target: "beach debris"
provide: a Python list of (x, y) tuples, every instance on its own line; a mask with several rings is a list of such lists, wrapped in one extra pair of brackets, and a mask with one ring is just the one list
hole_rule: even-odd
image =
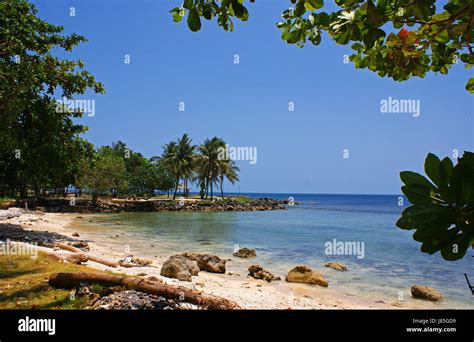
[(129, 267), (127, 268), (134, 267), (145, 267), (150, 265), (154, 262), (151, 260), (135, 257), (132, 256), (134, 255), (129, 255), (119, 260), (119, 265), (123, 267)]
[(91, 302), (91, 304), (93, 304), (100, 298), (99, 294), (94, 292), (91, 286), (86, 282), (80, 282), (75, 288), (75, 297), (78, 298), (85, 298)]
[(228, 271), (227, 275), (232, 276), (238, 277), (241, 275), (239, 273), (229, 272)]
[(318, 285), (324, 287), (328, 287), (328, 282), (324, 279), (323, 275), (318, 272), (314, 271), (306, 265), (299, 265), (290, 270), (286, 278), (287, 282), (299, 283), (303, 283), (313, 285)]
[(268, 271), (263, 269), (260, 265), (251, 265), (248, 269), (249, 273), (248, 275), (256, 279), (260, 279), (264, 280), (268, 282), (279, 280), (281, 280), (282, 279), (278, 276), (273, 275), (272, 273)]
[(192, 281), (192, 276), (197, 276), (200, 270), (196, 261), (185, 257), (181, 255), (174, 255), (170, 257), (163, 263), (160, 274), (163, 276), (170, 278), (174, 278), (183, 281)]
[(70, 254), (66, 256), (66, 261), (75, 264), (80, 264), (85, 263), (89, 260), (88, 256), (82, 253), (73, 253), (75, 254)]
[[(75, 286), (83, 282), (90, 284), (98, 284), (104, 286), (125, 286), (134, 290), (158, 296), (162, 296), (168, 299), (176, 300), (193, 304), (201, 307), (205, 309), (221, 310), (238, 309), (242, 309), (238, 304), (230, 300), (212, 295), (208, 295), (182, 286), (177, 286), (149, 281), (139, 278), (124, 276), (118, 276), (106, 274), (78, 272), (72, 273), (56, 273), (51, 275), (49, 279), (49, 285), (56, 288), (66, 288), (71, 286)], [(183, 259), (190, 260), (180, 256), (176, 256)]]
[(243, 258), (256, 257), (256, 250), (245, 247), (243, 247), (233, 253), (233, 256)]
[(101, 298), (93, 304), (93, 309), (98, 310), (173, 310), (180, 309), (179, 303), (173, 300), (167, 299), (163, 297), (149, 294), (133, 290), (125, 290), (127, 291), (116, 292)]
[(342, 271), (346, 271), (347, 269), (346, 265), (342, 264), (343, 263), (333, 262), (329, 262), (325, 264), (325, 266), (336, 270)]
[[(82, 250), (69, 245), (62, 243), (58, 242), (54, 244), (54, 247), (69, 251), (75, 253), (81, 254), (88, 258), (87, 259), (86, 261), (91, 261), (99, 263), (110, 267), (114, 267), (114, 268), (119, 266), (117, 262), (114, 262), (102, 259), (91, 255), (85, 254), (84, 254)], [(67, 256), (66, 259), (67, 261)]]
[(68, 245), (82, 250), (82, 251), (86, 251), (86, 252), (90, 251), (90, 248), (87, 242), (83, 240), (79, 240), (81, 241), (70, 241), (67, 243)]
[(79, 237), (80, 235), (76, 232), (75, 232), (71, 235), (74, 237)]
[(215, 255), (206, 254), (202, 254), (191, 252), (186, 252), (181, 255), (189, 259), (196, 261), (198, 266), (201, 271), (205, 271), (213, 273), (226, 273), (226, 260), (224, 260)]
[(411, 293), (414, 298), (423, 299), (431, 301), (441, 301), (443, 298), (442, 294), (437, 290), (431, 287), (423, 285), (415, 285), (411, 287)]

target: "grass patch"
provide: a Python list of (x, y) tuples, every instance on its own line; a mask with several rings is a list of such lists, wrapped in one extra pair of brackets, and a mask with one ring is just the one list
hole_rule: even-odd
[(0, 197), (0, 209), (7, 209), (10, 207), (11, 207), (15, 206), (17, 202), (16, 199), (8, 197)]
[(71, 290), (65, 289), (57, 289), (49, 286), (48, 281), (51, 274), (59, 272), (78, 272), (111, 273), (90, 268), (86, 266), (77, 265), (58, 261), (55, 257), (39, 251), (37, 259), (30, 256), (22, 256), (0, 255), (0, 309), (85, 309), (88, 304), (86, 300), (78, 298), (71, 299)]
[(231, 197), (232, 200), (234, 200), (244, 203), (248, 203), (253, 201), (253, 199), (249, 197), (245, 196), (234, 196), (236, 197)]

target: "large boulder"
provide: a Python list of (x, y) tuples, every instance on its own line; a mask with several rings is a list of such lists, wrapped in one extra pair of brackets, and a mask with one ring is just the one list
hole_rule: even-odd
[(318, 285), (324, 287), (328, 287), (328, 283), (320, 273), (314, 271), (306, 265), (299, 265), (289, 271), (288, 275), (286, 277), (287, 282), (299, 283), (303, 283), (313, 285)]
[(199, 268), (196, 261), (187, 258), (181, 255), (174, 255), (169, 258), (163, 263), (160, 274), (165, 277), (174, 278), (183, 281), (192, 281), (192, 276), (198, 275), (200, 269)]
[(202, 254), (190, 252), (186, 252), (181, 255), (191, 260), (196, 261), (198, 266), (201, 271), (205, 271), (213, 273), (226, 273), (226, 260), (222, 260), (222, 259), (215, 255), (206, 254)]
[(441, 293), (435, 289), (434, 288), (422, 285), (415, 285), (411, 287), (411, 293), (414, 298), (424, 299), (426, 300), (435, 301), (439, 301), (443, 299), (443, 297)]
[(244, 247), (233, 253), (233, 256), (243, 258), (256, 257), (256, 253), (255, 249), (251, 249)]
[(268, 271), (263, 269), (260, 265), (253, 265), (248, 268), (249, 273), (248, 275), (256, 279), (261, 279), (266, 281), (269, 282), (277, 280), (281, 280), (281, 278), (272, 274), (272, 273)]
[(347, 268), (344, 264), (335, 262), (328, 262), (330, 263), (326, 263), (325, 266), (336, 270), (342, 271), (346, 271), (347, 269)]

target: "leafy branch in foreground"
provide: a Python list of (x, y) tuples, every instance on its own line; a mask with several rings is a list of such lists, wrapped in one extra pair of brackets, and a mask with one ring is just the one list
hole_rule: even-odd
[(467, 250), (474, 242), (474, 153), (465, 151), (464, 156), (458, 159), (458, 163), (455, 167), (449, 158), (445, 158), (441, 161), (438, 157), (430, 153), (425, 160), (425, 171), (430, 180), (417, 173), (406, 171), (400, 173), (401, 179), (405, 185), (401, 188), (404, 194), (413, 205), (404, 210), (402, 216), (397, 223), (398, 227), (404, 229), (415, 229), (414, 239), (422, 243), (421, 250), (426, 253), (433, 254), (440, 250), (443, 258), (447, 260), (457, 260), (463, 258)]
[[(438, 72), (446, 75), (450, 67), (459, 61), (463, 62), (466, 68), (471, 68), (474, 64), (474, 3), (470, 0), (449, 0), (443, 7), (441, 11), (437, 11), (436, 0), (400, 0), (396, 1), (380, 0), (336, 0), (336, 4), (341, 9), (333, 12), (323, 12), (324, 0), (290, 0), (294, 6), (282, 12), (283, 21), (276, 24), (282, 32), (282, 39), (288, 43), (303, 47), (307, 41), (317, 46), (321, 43), (322, 32), (326, 32), (337, 44), (345, 45), (353, 42), (351, 47), (355, 51), (350, 57), (356, 68), (366, 68), (377, 73), (381, 77), (390, 77), (397, 81), (404, 81), (413, 76), (424, 77), (427, 72)], [(187, 24), (193, 32), (201, 30), (201, 17), (210, 21), (216, 16), (218, 25), (226, 31), (232, 31), (234, 27), (232, 18), (246, 22), (250, 15), (242, 0), (184, 0), (182, 6), (171, 9), (174, 22), (180, 22), (187, 14)], [(474, 92), (474, 78), (470, 78), (466, 86), (467, 91)]]

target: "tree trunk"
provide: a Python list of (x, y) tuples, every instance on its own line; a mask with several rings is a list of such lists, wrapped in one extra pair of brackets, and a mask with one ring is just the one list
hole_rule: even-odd
[(79, 272), (77, 273), (56, 273), (51, 275), (49, 279), (49, 285), (53, 287), (70, 287), (75, 286), (82, 282), (99, 284), (103, 286), (126, 286), (132, 289), (154, 295), (166, 297), (165, 298), (178, 300), (198, 305), (206, 309), (218, 309), (222, 310), (227, 309), (240, 309), (239, 304), (226, 299), (211, 295), (206, 295), (194, 290), (184, 287), (149, 281), (143, 279), (124, 276), (117, 276), (104, 274), (88, 273)]
[(97, 205), (98, 197), (98, 195), (95, 191), (92, 196), (92, 205), (95, 206)]
[(223, 186), (223, 180), (225, 179), (221, 178), (220, 183), (220, 188), (222, 200), (224, 199)]
[(178, 177), (176, 182), (175, 189), (173, 197), (173, 200), (175, 200), (177, 193), (178, 186), (179, 184), (179, 180), (180, 178)]
[(22, 185), (21, 188), (20, 193), (20, 197), (24, 199), (27, 197), (27, 189), (26, 185)]

